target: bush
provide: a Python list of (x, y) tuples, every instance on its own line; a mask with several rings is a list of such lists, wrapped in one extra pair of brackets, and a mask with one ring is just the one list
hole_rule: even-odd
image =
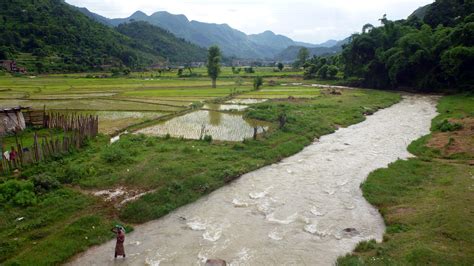
[(211, 143), (213, 139), (211, 135), (205, 135), (203, 139), (205, 141), (209, 143)]
[(255, 69), (254, 71), (253, 67), (246, 67), (248, 68), (244, 68), (245, 73), (250, 74), (255, 73)]
[(450, 132), (459, 130), (463, 128), (462, 124), (458, 123), (451, 123), (446, 119), (435, 125), (435, 130), (443, 132)]
[(254, 78), (254, 80), (253, 84), (254, 90), (259, 90), (260, 88), (263, 84), (263, 78), (260, 76), (258, 76)]
[(34, 185), (34, 189), (36, 193), (45, 193), (59, 188), (61, 184), (60, 183), (57, 179), (53, 177), (46, 174), (41, 174), (33, 176), (32, 181)]
[(106, 162), (112, 164), (128, 163), (132, 161), (132, 160), (129, 153), (121, 147), (119, 145), (113, 144), (104, 149), (101, 154), (101, 158)]
[(0, 204), (12, 203), (16, 205), (24, 207), (35, 204), (37, 201), (36, 196), (34, 192), (34, 184), (30, 181), (23, 181), (11, 179), (0, 185)]
[(87, 172), (82, 165), (69, 165), (65, 168), (65, 172), (64, 175), (59, 177), (58, 180), (62, 183), (66, 184), (70, 184), (82, 178), (87, 176)]
[(355, 252), (367, 252), (375, 249), (376, 247), (376, 241), (372, 239), (373, 240), (367, 241), (363, 241), (358, 244), (355, 249)]
[(33, 191), (23, 190), (19, 192), (14, 196), (13, 201), (14, 204), (23, 207), (25, 207), (33, 205), (37, 203), (37, 199), (35, 194)]

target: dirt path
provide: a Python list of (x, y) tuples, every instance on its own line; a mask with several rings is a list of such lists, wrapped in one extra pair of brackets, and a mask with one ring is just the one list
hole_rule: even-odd
[(133, 265), (199, 265), (209, 258), (224, 259), (232, 265), (332, 265), (337, 257), (351, 251), (358, 242), (374, 238), (380, 241), (385, 228), (381, 216), (362, 196), (359, 186), (371, 171), (386, 166), (400, 158), (411, 157), (406, 148), (412, 141), (429, 132), (431, 120), (436, 114), (434, 98), (419, 96), (407, 96), (402, 102), (376, 113), (365, 121), (322, 138), (299, 153), (278, 163), (247, 174), (231, 184), (218, 190), (213, 193), (158, 220), (136, 227), (135, 231), (127, 236), (125, 248), (128, 254), (127, 260), (113, 260), (114, 241), (91, 249), (74, 260), (73, 265), (112, 265), (116, 264)]

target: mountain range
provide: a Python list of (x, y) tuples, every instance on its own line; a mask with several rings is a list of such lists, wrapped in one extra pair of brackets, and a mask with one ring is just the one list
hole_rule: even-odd
[[(144, 21), (167, 30), (175, 35), (199, 46), (207, 48), (212, 45), (218, 45), (222, 50), (226, 57), (234, 57), (244, 59), (273, 59), (283, 51), (290, 47), (331, 48), (338, 45), (338, 41), (331, 40), (319, 45), (295, 41), (285, 36), (276, 34), (271, 31), (266, 31), (262, 33), (248, 35), (225, 24), (219, 24), (190, 21), (185, 15), (175, 15), (164, 11), (156, 12), (149, 16), (141, 11), (137, 11), (127, 18), (120, 18), (110, 19), (91, 12), (85, 8), (78, 8), (82, 13), (95, 20), (107, 26), (114, 27), (124, 23), (136, 21)], [(341, 47), (335, 47), (331, 50), (340, 50)]]

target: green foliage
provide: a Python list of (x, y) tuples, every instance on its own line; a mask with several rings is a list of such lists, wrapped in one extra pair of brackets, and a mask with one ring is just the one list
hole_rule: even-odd
[(125, 149), (117, 143), (114, 143), (103, 150), (101, 154), (101, 158), (107, 163), (112, 164), (117, 164), (128, 163), (133, 160), (132, 159), (131, 154)]
[(473, 90), (472, 82), (474, 58), (473, 41), (474, 24), (470, 21), (468, 15), (474, 12), (472, 2), (438, 0), (429, 8), (423, 22), (413, 16), (409, 20), (391, 21), (384, 16), (381, 20), (383, 26), (364, 30), (363, 34), (356, 34), (352, 36), (352, 41), (344, 48), (342, 57), (345, 64), (345, 76), (363, 78), (363, 86), (378, 88), (387, 88), (408, 87), (423, 91), (443, 91), (456, 89), (461, 90)]
[(38, 201), (34, 192), (34, 186), (32, 182), (28, 181), (23, 181), (11, 179), (0, 185), (0, 205), (11, 203), (12, 204), (23, 207), (29, 206), (34, 204)]
[(253, 85), (254, 90), (259, 90), (260, 88), (263, 84), (263, 78), (260, 76), (258, 76), (254, 78)]
[(221, 52), (219, 47), (217, 46), (211, 46), (208, 50), (207, 68), (209, 77), (212, 79), (212, 87), (216, 89), (216, 80), (219, 75), (221, 71)]
[(376, 247), (376, 241), (372, 239), (372, 240), (367, 241), (363, 241), (357, 244), (357, 245), (354, 251), (357, 252), (366, 252), (374, 250)]
[(304, 79), (312, 79), (316, 78), (325, 79), (335, 79), (339, 71), (337, 64), (340, 64), (338, 56), (328, 57), (318, 57), (316, 56), (307, 61), (305, 66)]
[(305, 65), (310, 55), (308, 48), (304, 47), (300, 48), (297, 56), (297, 60), (294, 62), (293, 67), (295, 68), (299, 68)]
[(171, 33), (159, 27), (150, 24), (146, 22), (132, 22), (130, 23), (121, 24), (116, 28), (119, 32), (131, 38), (140, 42), (140, 44), (145, 45), (150, 48), (162, 57), (167, 58), (170, 62), (181, 63), (194, 62), (196, 61), (201, 62), (205, 61), (205, 49), (190, 43), (182, 39), (178, 38)]
[(205, 142), (211, 143), (212, 141), (213, 140), (211, 135), (205, 135), (203, 139)]
[(445, 119), (441, 122), (436, 124), (434, 129), (443, 132), (450, 132), (459, 130), (463, 128), (462, 124), (458, 123), (452, 123), (450, 122), (446, 119)]
[(7, 22), (0, 25), (0, 47), (7, 47), (8, 53), (3, 52), (3, 56), (15, 59), (22, 53), (32, 54), (35, 58), (36, 64), (27, 65), (30, 71), (46, 72), (55, 71), (80, 71), (96, 69), (103, 65), (126, 65), (134, 68), (150, 64), (157, 58), (156, 53), (148, 48), (108, 27), (104, 26), (93, 21), (78, 11), (62, 1), (49, 0), (24, 1), (20, 0), (10, 0), (0, 2), (0, 16)]
[(283, 63), (279, 62), (281, 63), (278, 63), (277, 68), (278, 66), (279, 71), (281, 71), (285, 68), (284, 67)]
[(40, 174), (33, 176), (31, 179), (34, 185), (34, 189), (36, 193), (41, 194), (46, 193), (59, 188), (61, 184), (60, 183), (57, 179), (47, 174)]
[(245, 68), (244, 69), (245, 73), (250, 74), (255, 73), (255, 71), (253, 67), (247, 67)]

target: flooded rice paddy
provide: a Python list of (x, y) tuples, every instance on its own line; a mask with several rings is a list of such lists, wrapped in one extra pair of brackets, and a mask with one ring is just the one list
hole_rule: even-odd
[(237, 104), (205, 104), (203, 107), (203, 108), (208, 110), (223, 111), (243, 111), (247, 109), (248, 107), (247, 105)]
[(255, 104), (260, 103), (268, 101), (268, 99), (233, 99), (226, 102), (228, 104), (244, 104), (242, 105)]
[[(404, 159), (411, 156), (406, 149), (410, 142), (429, 132), (431, 120), (436, 114), (434, 99), (429, 97), (408, 96), (401, 102), (389, 108), (379, 111), (362, 123), (341, 129), (316, 141), (299, 153), (280, 162), (246, 174), (236, 181), (193, 203), (181, 208), (158, 220), (136, 227), (134, 232), (127, 235), (125, 248), (128, 253), (125, 260), (113, 260), (114, 241), (91, 249), (77, 258), (72, 265), (201, 265), (209, 258), (225, 259), (230, 265), (332, 265), (338, 257), (351, 251), (359, 241), (371, 239), (381, 240), (385, 228), (380, 214), (363, 197), (359, 187), (369, 173), (399, 159)], [(208, 119), (208, 114), (196, 113)]]
[(241, 114), (231, 114), (214, 111), (209, 111), (201, 110), (180, 116), (154, 126), (137, 131), (137, 133), (153, 136), (164, 136), (168, 134), (173, 137), (182, 137), (186, 139), (200, 139), (207, 135), (212, 136), (213, 140), (230, 141), (243, 141), (244, 139), (253, 137), (254, 133), (254, 127), (258, 127), (258, 133), (262, 133), (263, 131), (268, 129), (268, 125), (265, 123), (247, 120), (244, 119)]

